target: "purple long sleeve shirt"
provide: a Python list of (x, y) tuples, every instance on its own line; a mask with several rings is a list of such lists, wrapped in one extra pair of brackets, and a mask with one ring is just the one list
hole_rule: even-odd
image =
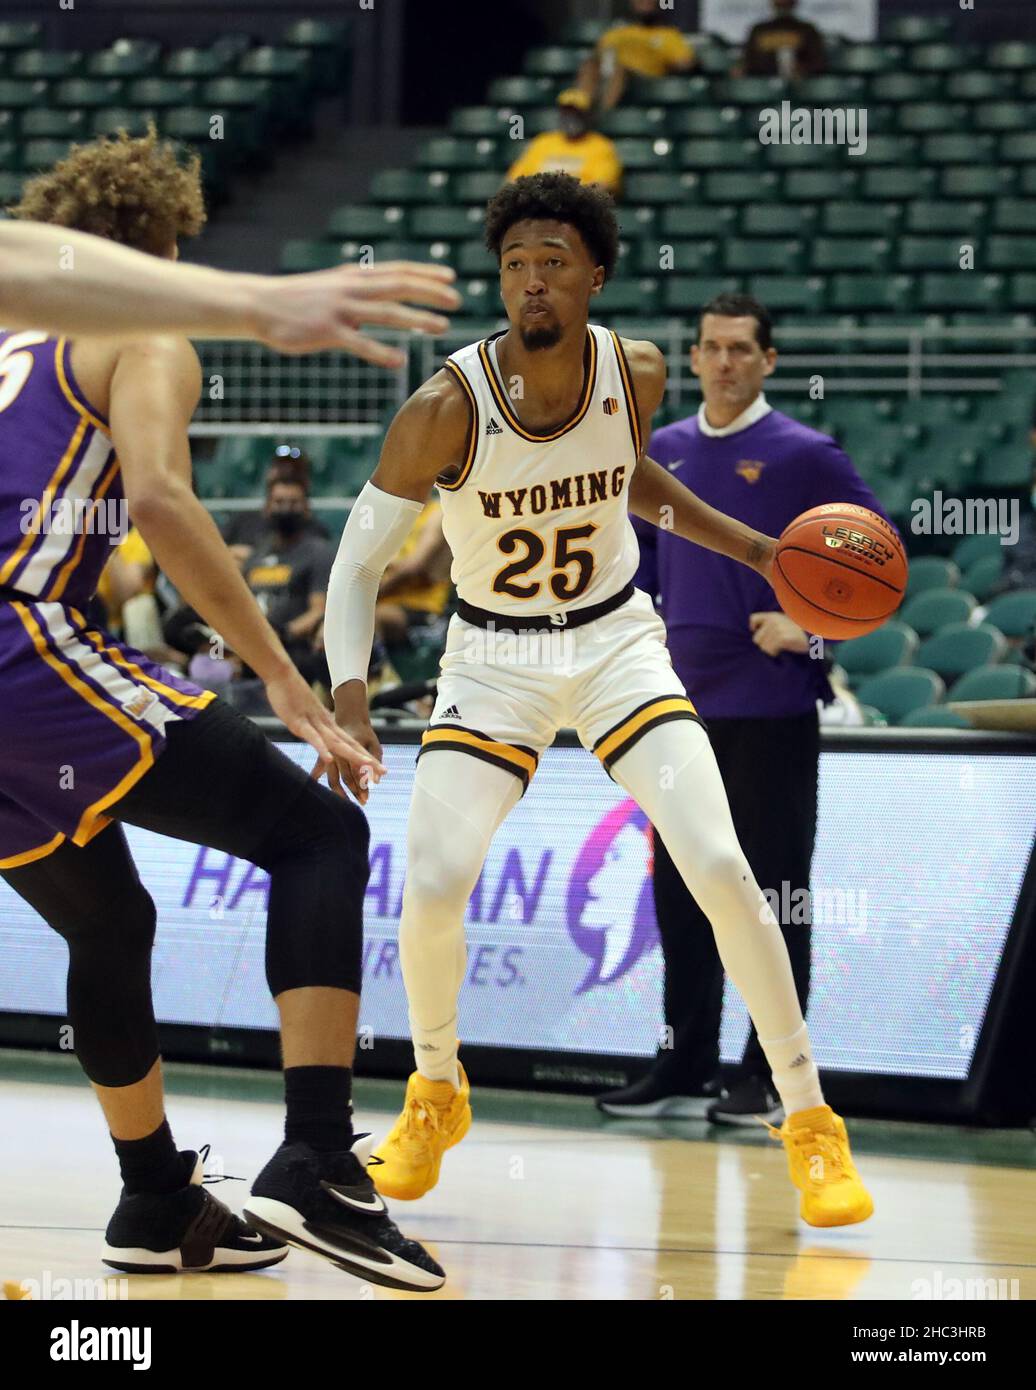
[[(659, 601), (674, 665), (702, 718), (791, 717), (815, 710), (817, 699), (826, 702), (833, 698), (823, 662), (806, 654), (782, 653), (776, 659), (765, 655), (754, 643), (748, 620), (753, 612), (780, 610), (769, 584), (748, 567), (635, 518), (642, 556), (635, 583)], [(647, 452), (704, 501), (756, 529), (775, 537), (799, 514), (822, 503), (851, 502), (887, 514), (835, 441), (774, 409), (753, 424), (730, 435), (715, 438), (701, 432), (696, 415), (655, 431)]]

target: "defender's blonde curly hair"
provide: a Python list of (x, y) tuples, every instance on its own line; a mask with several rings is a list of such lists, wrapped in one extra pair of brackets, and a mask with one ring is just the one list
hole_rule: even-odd
[(159, 139), (153, 123), (145, 136), (131, 138), (124, 129), (85, 145), (73, 145), (68, 155), (48, 171), (27, 181), (20, 201), (8, 210), (16, 218), (54, 224), (93, 234), (154, 255), (167, 256), (177, 237), (197, 235), (206, 220), (200, 173), (200, 156), (195, 152), (183, 163), (174, 144)]

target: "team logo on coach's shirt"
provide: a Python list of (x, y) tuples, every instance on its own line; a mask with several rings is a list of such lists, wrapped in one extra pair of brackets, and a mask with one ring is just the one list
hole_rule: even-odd
[(743, 459), (738, 462), (735, 469), (736, 473), (750, 483), (757, 482), (765, 466), (765, 462), (761, 461)]

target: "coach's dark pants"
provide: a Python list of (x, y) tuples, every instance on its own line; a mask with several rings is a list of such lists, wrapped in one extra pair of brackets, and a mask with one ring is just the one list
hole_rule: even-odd
[[(791, 718), (708, 719), (709, 734), (726, 789), (738, 838), (762, 890), (776, 891), (775, 912), (782, 927), (803, 1012), (808, 1000), (810, 969), (810, 912), (802, 910), (801, 890), (808, 890), (816, 827), (819, 748), (818, 717), (813, 713)], [(723, 972), (710, 924), (685, 885), (657, 833), (654, 837), (654, 898), (665, 966), (664, 1006), (666, 1023), (672, 1030), (673, 1048), (659, 1051), (657, 1073), (683, 1090), (718, 1074)], [(743, 1071), (768, 1076), (768, 1067), (753, 1026), (743, 1056)]]

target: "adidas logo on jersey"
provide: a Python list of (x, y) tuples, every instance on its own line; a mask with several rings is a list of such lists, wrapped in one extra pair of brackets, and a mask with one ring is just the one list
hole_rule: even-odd
[(503, 431), (501, 427), (495, 419), (491, 417), (486, 427), (485, 433), (487, 436), (502, 435)]
[(458, 708), (454, 705), (452, 705), (444, 711), (440, 717), (441, 720), (455, 720), (459, 721), (461, 717)]

